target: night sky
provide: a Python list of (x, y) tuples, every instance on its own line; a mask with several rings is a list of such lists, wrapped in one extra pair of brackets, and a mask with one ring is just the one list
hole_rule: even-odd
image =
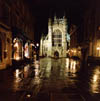
[(27, 2), (31, 11), (33, 16), (34, 16), (35, 20), (35, 41), (39, 42), (40, 37), (42, 33), (47, 34), (48, 32), (48, 18), (51, 17), (56, 14), (59, 17), (63, 17), (64, 13), (66, 16), (66, 17), (68, 20), (69, 28), (71, 24), (76, 24), (78, 26), (82, 21), (82, 20), (84, 13), (86, 10), (89, 4), (89, 0), (27, 0)]

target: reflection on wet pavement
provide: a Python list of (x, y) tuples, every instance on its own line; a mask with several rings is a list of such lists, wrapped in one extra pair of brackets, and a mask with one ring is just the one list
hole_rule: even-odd
[[(34, 63), (30, 65), (29, 64), (25, 66), (21, 69), (16, 69), (14, 72), (14, 81), (12, 85), (13, 85), (13, 90), (16, 91), (24, 90), (27, 91), (27, 90), (31, 92), (31, 95), (29, 94), (24, 93), (23, 96), (27, 96), (28, 98), (28, 95), (33, 97), (34, 96), (38, 96), (38, 94), (47, 93), (53, 94), (54, 93), (62, 93), (60, 94), (67, 93), (76, 93), (76, 87), (75, 83), (77, 82), (76, 76), (77, 77), (76, 73), (79, 69), (77, 65), (78, 65), (76, 61), (74, 60), (70, 60), (67, 58), (59, 59), (55, 60), (57, 59), (46, 58), (42, 58), (44, 59), (40, 59), (40, 61), (34, 61)], [(22, 96), (20, 101), (24, 99), (23, 98)], [(30, 78), (31, 75), (35, 75), (34, 76)]]
[(90, 80), (91, 84), (90, 85), (90, 89), (92, 93), (99, 93), (100, 91), (100, 66), (96, 66), (90, 78), (92, 78)]
[[(6, 100), (6, 101), (9, 101), (10, 98), (11, 100), (13, 96), (13, 101), (17, 101), (14, 99), (18, 99), (18, 101), (41, 101), (65, 101), (67, 98), (67, 101), (84, 101), (89, 98), (93, 98), (94, 94), (100, 93), (100, 86), (99, 88), (100, 82), (100, 66), (87, 66), (87, 70), (81, 71), (80, 70), (80, 62), (68, 58), (56, 59), (47, 58), (43, 58), (38, 61), (36, 60), (32, 63), (34, 64), (28, 64), (24, 66), (21, 67), (23, 68), (18, 68), (13, 70), (4, 72), (3, 76), (4, 74), (3, 80), (7, 80), (1, 83), (0, 84), (1, 90), (0, 94), (1, 94), (3, 90), (7, 92), (11, 91), (12, 97), (8, 96)], [(92, 99), (91, 101), (96, 101)], [(90, 101), (90, 99), (89, 100), (86, 101)], [(4, 88), (1, 87), (3, 86)], [(1, 100), (4, 101), (5, 101), (5, 100)]]

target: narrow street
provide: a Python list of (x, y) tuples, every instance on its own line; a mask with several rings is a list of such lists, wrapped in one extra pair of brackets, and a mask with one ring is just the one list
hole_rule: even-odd
[[(44, 58), (37, 61), (36, 59), (33, 63), (34, 64), (28, 64), (24, 66), (19, 67), (15, 69), (13, 67), (10, 69), (0, 71), (0, 100), (3, 101), (99, 101), (100, 97), (100, 88), (99, 86), (100, 82), (100, 78), (97, 77), (100, 76), (100, 68), (99, 66), (95, 66), (95, 69), (93, 66), (87, 67), (87, 71), (80, 71), (80, 64), (79, 62), (74, 60), (69, 60), (68, 58), (58, 59)], [(92, 71), (91, 69), (92, 67)]]

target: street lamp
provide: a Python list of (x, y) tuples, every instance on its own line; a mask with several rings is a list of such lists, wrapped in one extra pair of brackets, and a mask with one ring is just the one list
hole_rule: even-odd
[(39, 45), (37, 42), (36, 46), (38, 47)]

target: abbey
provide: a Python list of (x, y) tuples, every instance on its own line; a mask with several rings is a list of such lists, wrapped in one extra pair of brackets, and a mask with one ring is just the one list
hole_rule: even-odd
[(40, 44), (40, 56), (55, 57), (66, 57), (67, 42), (67, 33), (68, 35), (67, 28), (68, 30), (67, 19), (66, 20), (65, 16), (62, 18), (58, 18), (55, 16), (53, 20), (50, 18), (49, 17), (48, 24), (48, 34), (46, 36), (42, 35), (41, 37)]

